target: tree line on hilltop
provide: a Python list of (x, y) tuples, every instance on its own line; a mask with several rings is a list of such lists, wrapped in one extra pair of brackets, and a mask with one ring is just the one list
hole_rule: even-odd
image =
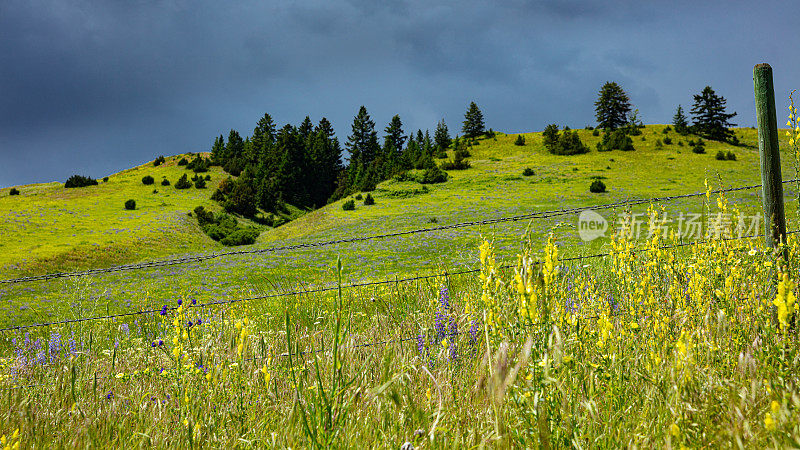
[(406, 135), (399, 115), (395, 115), (384, 129), (383, 144), (380, 143), (376, 126), (365, 107), (361, 106), (351, 125), (351, 132), (344, 145), (350, 156), (347, 166), (343, 162), (343, 149), (329, 121), (324, 117), (315, 126), (307, 115), (299, 126), (287, 124), (278, 130), (270, 114), (266, 114), (259, 120), (251, 136), (243, 138), (237, 130), (230, 130), (227, 140), (221, 135), (214, 140), (209, 160), (196, 164), (218, 165), (226, 172), (236, 177), (223, 180), (212, 198), (224, 206), (226, 210), (253, 218), (259, 209), (265, 212), (278, 213), (288, 204), (302, 208), (317, 208), (356, 192), (374, 190), (377, 184), (392, 177), (403, 177), (409, 170), (420, 169), (425, 171), (419, 182), (440, 182), (446, 180), (446, 175), (433, 158), (447, 158), (447, 149), (454, 148), (454, 160), (443, 163), (441, 167), (454, 170), (468, 168), (468, 147), (486, 132), (482, 113), (473, 101), (465, 114), (462, 130), (465, 137), (452, 139), (443, 119), (436, 126), (433, 137), (428, 130)]

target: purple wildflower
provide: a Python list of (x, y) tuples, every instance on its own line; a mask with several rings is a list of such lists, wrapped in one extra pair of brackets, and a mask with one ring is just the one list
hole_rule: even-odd
[(167, 305), (163, 305), (162, 310), (161, 308), (160, 315), (162, 316), (166, 316), (167, 312)]
[(443, 307), (445, 311), (448, 311), (450, 306), (450, 300), (449, 291), (447, 287), (442, 287), (440, 291), (440, 298), (439, 298), (441, 306)]

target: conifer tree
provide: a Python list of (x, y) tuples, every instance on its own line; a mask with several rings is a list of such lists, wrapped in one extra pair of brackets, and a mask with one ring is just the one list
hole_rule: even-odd
[(306, 116), (302, 123), (298, 128), (300, 138), (304, 141), (309, 138), (312, 132), (314, 127), (311, 121), (309, 116)]
[(350, 153), (350, 161), (348, 169), (348, 183), (350, 189), (358, 189), (371, 185), (373, 180), (367, 179), (373, 171), (368, 174), (368, 169), (379, 153), (380, 147), (378, 143), (377, 134), (375, 130), (375, 123), (371, 119), (365, 107), (361, 106), (358, 113), (355, 117), (351, 128), (353, 133), (348, 137), (346, 145)]
[(598, 98), (595, 104), (596, 119), (598, 123), (598, 127), (605, 128), (612, 130), (626, 125), (627, 121), (627, 114), (631, 109), (629, 98), (623, 89), (615, 82), (606, 82), (602, 87), (599, 93)]
[(685, 116), (681, 105), (678, 105), (676, 113), (673, 117), (673, 122), (674, 128), (676, 132), (682, 135), (688, 134), (688, 124), (686, 116)]
[(350, 163), (362, 164), (363, 165), (370, 163), (374, 160), (378, 153), (379, 146), (375, 129), (375, 124), (370, 117), (365, 107), (361, 106), (358, 113), (355, 117), (351, 128), (353, 132), (348, 138), (346, 146), (350, 153)]
[(716, 95), (714, 91), (710, 86), (706, 86), (699, 95), (694, 95), (694, 104), (691, 110), (693, 118), (693, 131), (699, 135), (709, 139), (721, 141), (728, 140), (733, 136), (733, 133), (728, 127), (737, 125), (727, 121), (737, 115), (736, 111), (730, 114), (725, 112), (726, 100), (721, 96)]
[(434, 140), (437, 146), (442, 150), (448, 149), (451, 143), (451, 138), (446, 124), (443, 118), (437, 125), (434, 135)]
[(385, 129), (386, 136), (384, 138), (384, 148), (391, 148), (393, 153), (398, 153), (402, 150), (406, 137), (404, 134), (402, 127), (402, 122), (399, 115), (395, 115)]
[(230, 160), (239, 158), (243, 156), (244, 145), (244, 141), (238, 132), (238, 131), (231, 129), (229, 134), (228, 143), (227, 141), (225, 152), (226, 162)]
[(466, 118), (463, 122), (462, 130), (465, 136), (470, 139), (474, 139), (484, 133), (485, 124), (484, 123), (484, 119), (482, 113), (474, 101), (473, 100), (470, 104), (468, 109), (464, 116)]
[(225, 145), (223, 135), (219, 135), (215, 140), (213, 145), (211, 149), (211, 163), (214, 165), (221, 165), (225, 154)]

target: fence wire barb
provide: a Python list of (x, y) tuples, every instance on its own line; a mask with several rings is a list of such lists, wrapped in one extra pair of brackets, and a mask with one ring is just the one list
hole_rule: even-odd
[[(352, 243), (430, 232), (507, 222), (513, 222), (529, 219), (540, 219), (560, 216), (587, 210), (601, 210), (657, 202), (669, 201), (706, 195), (732, 192), (760, 188), (761, 184), (713, 190), (709, 192), (700, 192), (678, 195), (635, 200), (628, 200), (602, 205), (595, 205), (583, 207), (543, 211), (514, 216), (504, 217), (475, 221), (375, 235), (349, 238), (260, 249), (243, 250), (191, 256), (180, 258), (114, 266), (81, 271), (63, 272), (0, 280), (0, 284), (11, 284), (99, 274), (123, 271), (163, 267), (203, 261), (228, 256), (269, 253), (327, 246), (345, 243)], [(786, 183), (800, 181), (800, 179), (790, 179), (782, 182)]]

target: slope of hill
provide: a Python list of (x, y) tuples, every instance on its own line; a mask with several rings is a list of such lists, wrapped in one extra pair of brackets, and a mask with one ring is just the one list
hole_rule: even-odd
[[(358, 200), (355, 211), (344, 211), (340, 200), (278, 228), (263, 232), (252, 249), (370, 235), (570, 207), (583, 207), (623, 200), (703, 191), (706, 178), (718, 187), (760, 183), (756, 130), (736, 129), (741, 147), (706, 141), (706, 154), (693, 154), (685, 142), (698, 138), (669, 132), (673, 144), (657, 147), (655, 142), (665, 137), (663, 125), (649, 125), (634, 140), (635, 152), (596, 152), (595, 145), (601, 139), (588, 130), (578, 130), (581, 139), (592, 149), (587, 155), (557, 156), (544, 151), (541, 133), (524, 133), (526, 146), (514, 146), (515, 134), (500, 134), (472, 148), (471, 169), (451, 172), (447, 183), (423, 186), (415, 182), (387, 180), (371, 193), (377, 204), (368, 207)], [(346, 281), (389, 278), (475, 266), (480, 235), (494, 237), (500, 257), (511, 258), (520, 250), (519, 238), (528, 226), (538, 240), (552, 230), (566, 255), (589, 254), (609, 242), (603, 238), (586, 244), (576, 237), (577, 214), (551, 218), (449, 230), (281, 253), (223, 257), (206, 262), (91, 277), (91, 287), (77, 289), (78, 280), (32, 283), (1, 288), (8, 322), (18, 323), (70, 316), (60, 299), (103, 304), (102, 311), (136, 310), (144, 305), (159, 306), (168, 298), (191, 295), (203, 301), (238, 297), (255, 292), (332, 283), (331, 269), (337, 256), (343, 257)], [(187, 212), (198, 205), (219, 208), (208, 198), (223, 175), (218, 167), (212, 168), (209, 189), (180, 191), (158, 185), (163, 175), (173, 183), (184, 170), (176, 165), (177, 157), (170, 157), (163, 166), (153, 167), (151, 163), (116, 174), (98, 186), (67, 191), (57, 184), (25, 186), (20, 197), (7, 197), (7, 189), (0, 193), (0, 214), (8, 218), (0, 227), (5, 238), (0, 259), (5, 278), (20, 273), (13, 266), (25, 260), (28, 274), (72, 267), (97, 267), (188, 253), (225, 250), (222, 246), (203, 235)], [(665, 203), (667, 211), (688, 213), (704, 211), (704, 196)], [(760, 203), (758, 189), (732, 194), (744, 210), (758, 211)], [(589, 193), (590, 182), (599, 176), (609, 188), (605, 194)], [(736, 153), (737, 161), (714, 159), (718, 149)], [(790, 155), (783, 154), (784, 180), (792, 175)], [(129, 198), (137, 200), (137, 211), (125, 211), (122, 204)], [(157, 179), (154, 186), (143, 186), (140, 179), (148, 173)], [(793, 222), (797, 212), (787, 200), (787, 215)], [(533, 176), (522, 176), (525, 168), (533, 169)], [(787, 184), (787, 197), (795, 196)], [(611, 211), (605, 217), (614, 221)], [(644, 212), (646, 205), (634, 209)]]
[[(5, 237), (0, 244), (0, 266), (4, 274), (21, 273), (38, 273), (69, 268), (95, 267), (178, 253), (200, 251), (214, 242), (205, 236), (186, 213), (196, 206), (216, 207), (209, 196), (226, 175), (217, 166), (201, 176), (210, 175), (211, 179), (205, 189), (177, 189), (173, 186), (182, 174), (192, 177), (194, 173), (176, 164), (186, 154), (166, 158), (166, 163), (156, 166), (151, 162), (109, 176), (107, 181), (98, 180), (98, 186), (65, 189), (63, 183), (37, 184), (17, 187), (21, 194), (17, 196), (8, 196), (8, 188), (0, 192), (0, 215), (5, 218), (0, 223), (0, 233)], [(124, 203), (130, 198), (136, 201), (136, 210), (125, 210)], [(143, 185), (142, 178), (149, 175), (156, 181), (151, 185)], [(164, 177), (171, 182), (169, 186), (160, 185)]]

